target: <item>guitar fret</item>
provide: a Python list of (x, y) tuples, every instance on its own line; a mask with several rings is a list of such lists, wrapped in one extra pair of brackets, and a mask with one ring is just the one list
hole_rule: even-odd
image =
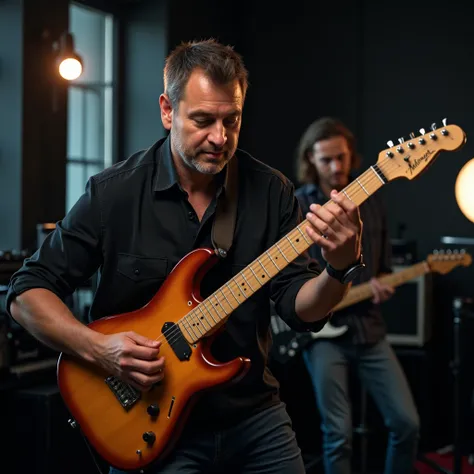
[(240, 302), (235, 295), (229, 283), (227, 283), (226, 286), (230, 291), (233, 297), (237, 302), (239, 305), (240, 303)]
[(251, 265), (249, 268), (252, 273), (257, 281), (262, 287), (263, 285), (263, 284), (259, 279), (252, 268), (251, 269)]
[(368, 196), (370, 195), (363, 185), (361, 183), (357, 177), (356, 180), (356, 181), (359, 185), (364, 191)]
[(347, 192), (344, 190), (342, 190), (343, 193), (351, 202), (352, 200), (349, 196)]
[(226, 315), (230, 314), (228, 313), (227, 312), (219, 300), (216, 296), (215, 294), (213, 295), (212, 295), (217, 302), (218, 304), (223, 310)]
[[(204, 314), (204, 316), (198, 317), (200, 316), (196, 316), (197, 320), (198, 320), (198, 324), (200, 324), (204, 329), (206, 331), (212, 328), (212, 326), (207, 319)], [(209, 326), (209, 328), (206, 327), (206, 324)], [(205, 325), (204, 322), (206, 323)]]
[[(197, 307), (201, 312), (204, 316), (205, 318), (205, 313), (203, 311), (201, 307), (201, 305), (198, 305)], [(211, 312), (210, 315), (211, 317), (215, 324), (216, 322), (216, 325), (218, 321), (216, 321)]]
[(247, 284), (252, 292), (256, 292), (255, 291), (252, 287), (243, 273), (242, 271), (241, 274)]
[(287, 262), (290, 263), (290, 262), (286, 257), (285, 255), (281, 250), (277, 242), (276, 244), (275, 244), (277, 248)]
[(298, 251), (291, 241), (291, 240), (287, 235), (286, 238), (290, 243), (293, 248), (298, 255), (299, 255), (299, 252)]
[(312, 242), (308, 241), (307, 237), (306, 236), (302, 230), (300, 229), (299, 225), (296, 227), (300, 233), (301, 234), (308, 245), (312, 245)]
[(247, 297), (243, 291), (241, 290), (240, 286), (237, 282), (235, 278), (231, 280), (235, 285), (237, 288), (238, 292), (244, 298), (244, 302), (245, 301)]
[(269, 252), (267, 250), (266, 253), (274, 265), (277, 269), (279, 272), (280, 270), (280, 268), (276, 263)]
[(370, 168), (373, 172), (379, 179), (382, 183), (383, 184), (385, 184), (381, 176), (377, 172), (373, 166), (370, 166)]
[(258, 262), (265, 272), (269, 278), (273, 278), (272, 277), (268, 272), (264, 265), (260, 262), (260, 259), (257, 259)]
[(234, 308), (230, 303), (228, 299), (222, 289), (220, 291), (222, 295), (231, 309), (232, 310), (234, 310)]
[[(198, 328), (197, 329), (201, 334), (201, 335), (205, 334), (201, 331), (199, 324), (199, 320), (197, 324), (196, 324), (195, 320), (193, 323), (192, 321), (194, 320), (191, 320), (192, 323), (191, 326), (193, 328)], [(193, 330), (194, 333), (194, 329)]]
[[(188, 317), (184, 317), (186, 318), (183, 318), (182, 328), (188, 333), (192, 341), (194, 336), (195, 338), (196, 336), (196, 334), (193, 336), (189, 330), (190, 326), (189, 327), (189, 323), (187, 324), (186, 325)], [(180, 328), (181, 330), (181, 325)]]
[[(209, 329), (212, 329), (212, 324), (207, 320), (206, 316), (202, 316), (198, 318), (199, 320), (199, 322), (204, 329), (205, 331), (209, 331)], [(206, 325), (209, 326), (207, 329)], [(204, 324), (205, 323), (207, 324)]]
[[(212, 309), (216, 314), (220, 322), (222, 319), (222, 318), (218, 311), (215, 309), (213, 304), (209, 301), (210, 306)], [(210, 313), (210, 312), (209, 308), (205, 305), (206, 310)]]

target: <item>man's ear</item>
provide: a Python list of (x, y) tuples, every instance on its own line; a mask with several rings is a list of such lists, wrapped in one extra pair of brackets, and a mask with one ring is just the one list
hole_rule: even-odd
[(161, 117), (163, 125), (166, 130), (171, 130), (172, 120), (173, 111), (170, 99), (167, 95), (163, 93), (159, 98), (159, 102), (161, 113)]

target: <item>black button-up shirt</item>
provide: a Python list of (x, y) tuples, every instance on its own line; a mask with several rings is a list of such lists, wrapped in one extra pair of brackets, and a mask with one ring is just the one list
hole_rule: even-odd
[[(47, 288), (63, 299), (72, 293), (78, 286), (97, 272), (98, 282), (89, 315), (90, 320), (131, 311), (140, 308), (151, 299), (176, 264), (193, 249), (212, 246), (211, 233), (216, 204), (216, 198), (209, 206), (200, 222), (184, 191), (179, 184), (171, 155), (169, 139), (162, 139), (148, 150), (140, 152), (92, 177), (88, 182), (85, 193), (38, 250), (11, 279), (7, 300), (7, 310), (13, 297), (31, 288)], [(270, 298), (274, 301), (281, 316), (293, 329), (318, 331), (326, 320), (309, 324), (298, 319), (295, 310), (295, 298), (302, 285), (319, 274), (320, 267), (311, 262), (307, 254), (303, 254), (292, 262), (230, 315), (225, 329), (213, 343), (213, 353), (218, 360), (224, 361), (243, 356), (250, 358), (252, 364), (248, 373), (237, 385), (203, 397), (200, 410), (196, 407), (195, 413), (201, 412), (209, 426), (212, 418), (224, 422), (260, 409), (278, 400), (278, 383), (266, 366), (268, 352), (271, 344), (270, 321)], [(201, 285), (201, 296), (206, 297), (260, 256), (272, 245), (292, 230), (301, 220), (301, 213), (292, 183), (277, 171), (238, 150), (234, 159), (238, 159), (238, 208), (233, 244), (226, 258), (208, 272)], [(218, 194), (225, 192), (227, 167), (218, 176)]]
[[(360, 213), (363, 224), (362, 243), (362, 252), (366, 267), (363, 272), (352, 284), (355, 285), (369, 281), (373, 277), (386, 273), (391, 273), (391, 248), (388, 233), (385, 210), (380, 195), (374, 194), (360, 205)], [(378, 342), (385, 337), (386, 329), (384, 321), (381, 314), (380, 305), (373, 304), (370, 299), (334, 312), (331, 318), (331, 324), (335, 326), (347, 325), (349, 329), (347, 333), (341, 337), (340, 341), (347, 341), (356, 344), (370, 344)], [(319, 187), (313, 184), (306, 184), (295, 191), (304, 214), (309, 211), (309, 205), (313, 203), (324, 205), (328, 200)], [(310, 256), (318, 261), (322, 265), (326, 266), (319, 246), (314, 245), (309, 248)]]

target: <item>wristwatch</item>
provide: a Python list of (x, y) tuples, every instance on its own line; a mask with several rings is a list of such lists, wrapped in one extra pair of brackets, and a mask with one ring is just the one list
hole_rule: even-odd
[(361, 254), (358, 260), (346, 268), (338, 270), (333, 267), (328, 263), (326, 263), (326, 270), (329, 275), (343, 284), (346, 284), (354, 280), (362, 272), (365, 267), (363, 260), (363, 255)]

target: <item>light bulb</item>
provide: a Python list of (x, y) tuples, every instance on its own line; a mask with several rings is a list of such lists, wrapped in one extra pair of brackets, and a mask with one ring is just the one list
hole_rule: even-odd
[(67, 80), (72, 80), (76, 79), (81, 75), (82, 71), (82, 64), (78, 59), (74, 58), (68, 58), (60, 62), (59, 68), (59, 72), (62, 77)]
[(461, 211), (470, 221), (474, 222), (474, 159), (470, 159), (461, 169), (457, 177), (455, 185), (455, 195), (457, 203)]

